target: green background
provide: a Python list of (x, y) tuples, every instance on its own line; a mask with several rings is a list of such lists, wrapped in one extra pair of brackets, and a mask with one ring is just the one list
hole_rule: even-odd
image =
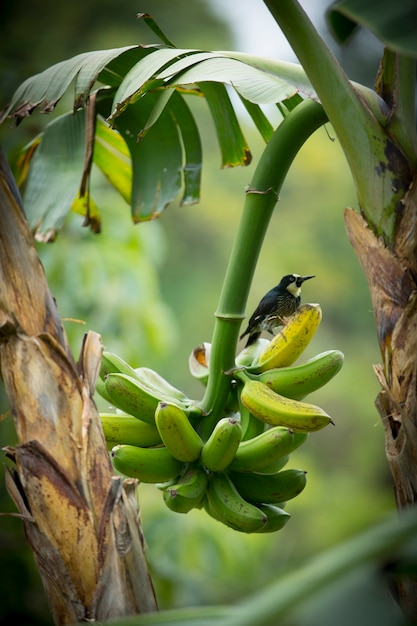
[[(161, 608), (198, 604), (226, 603), (246, 596), (283, 571), (367, 527), (394, 508), (391, 479), (385, 462), (383, 428), (373, 404), (378, 388), (371, 366), (379, 360), (371, 303), (366, 282), (346, 236), (343, 221), (343, 208), (357, 205), (348, 167), (330, 126), (317, 132), (299, 153), (285, 183), (265, 241), (246, 310), (250, 316), (260, 297), (286, 273), (313, 274), (317, 277), (303, 287), (303, 301), (320, 302), (324, 319), (306, 354), (306, 358), (327, 349), (341, 349), (345, 355), (344, 368), (328, 386), (310, 398), (333, 416), (336, 426), (311, 435), (307, 443), (292, 456), (291, 465), (308, 471), (308, 485), (302, 495), (287, 506), (293, 518), (282, 532), (273, 535), (243, 536), (213, 521), (201, 510), (183, 516), (169, 512), (154, 486), (142, 485), (139, 494), (147, 551)], [(101, 333), (106, 349), (117, 353), (134, 366), (148, 365), (196, 399), (202, 397), (203, 390), (188, 372), (188, 355), (197, 344), (211, 340), (215, 311), (228, 258), (249, 183), (263, 145), (245, 114), (240, 115), (254, 157), (250, 167), (220, 170), (220, 154), (204, 101), (192, 104), (203, 130), (204, 158), (202, 200), (197, 207), (170, 206), (160, 220), (132, 226), (128, 207), (96, 172), (94, 177), (95, 195), (103, 216), (103, 233), (98, 236), (84, 230), (80, 216), (70, 215), (55, 244), (38, 246), (52, 292), (56, 298), (74, 354), (78, 355), (83, 333), (90, 329)], [(211, 13), (209, 2), (161, 1), (134, 3), (128, 1), (74, 2), (63, 5), (47, 1), (36, 6), (25, 0), (17, 5), (9, 0), (5, 5), (0, 38), (2, 107), (21, 80), (53, 63), (82, 51), (156, 40), (135, 18), (136, 11), (150, 12), (169, 37), (179, 46), (228, 49), (234, 46), (228, 24)], [(18, 518), (0, 516), (1, 588), (0, 619), (19, 619), (22, 625), (51, 623), (42, 588)], [(7, 120), (0, 129), (0, 139), (12, 162), (17, 149), (40, 130), (45, 118), (37, 113), (15, 130)], [(372, 84), (375, 59), (365, 64), (352, 43), (350, 51), (339, 52), (349, 71)], [(16, 443), (11, 416), (0, 423), (1, 446)], [(15, 511), (0, 476), (0, 512)], [(7, 412), (7, 402), (2, 394), (0, 413)], [(252, 0), (254, 16), (261, 0)]]

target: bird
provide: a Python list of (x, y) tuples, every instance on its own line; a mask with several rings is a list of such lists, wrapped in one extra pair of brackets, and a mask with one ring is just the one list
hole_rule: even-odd
[(241, 334), (240, 340), (249, 334), (246, 346), (250, 345), (258, 339), (263, 331), (268, 332), (273, 335), (273, 329), (278, 326), (286, 324), (284, 318), (291, 315), (299, 308), (301, 301), (301, 286), (305, 281), (315, 277), (313, 275), (301, 276), (297, 274), (289, 274), (282, 277), (279, 283), (264, 295), (250, 318), (246, 330)]

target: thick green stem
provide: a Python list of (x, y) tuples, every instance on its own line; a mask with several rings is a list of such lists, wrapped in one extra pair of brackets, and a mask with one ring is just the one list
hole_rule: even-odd
[[(304, 11), (296, 0), (263, 0), (282, 30), (300, 62), (320, 99), (344, 151), (354, 179), (360, 207), (373, 231), (384, 238), (387, 243), (393, 241), (399, 213), (398, 208), (411, 180), (410, 165), (405, 157), (402, 149), (390, 135), (373, 113), (365, 99), (366, 93), (359, 90), (350, 82), (337, 61), (320, 36)], [(413, 80), (408, 66), (407, 68), (408, 79)]]
[(201, 406), (207, 416), (201, 424), (201, 432), (204, 437), (208, 436), (223, 412), (230, 388), (230, 378), (224, 373), (234, 367), (236, 348), (240, 326), (245, 316), (245, 306), (260, 250), (282, 185), (289, 168), (298, 151), (313, 132), (328, 120), (322, 106), (311, 100), (307, 100), (295, 108), (282, 122), (267, 145), (259, 161), (250, 186), (247, 190), (243, 212), (226, 273), (218, 305), (212, 343), (209, 378), (207, 388)]
[(382, 58), (375, 86), (378, 93), (390, 107), (390, 113), (385, 125), (390, 135), (402, 149), (409, 160), (414, 170), (417, 164), (417, 135), (415, 125), (415, 108), (416, 100), (415, 89), (416, 59), (406, 57), (386, 48)]

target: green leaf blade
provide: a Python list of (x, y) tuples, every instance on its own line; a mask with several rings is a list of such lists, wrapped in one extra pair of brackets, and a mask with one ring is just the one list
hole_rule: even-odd
[(67, 214), (77, 194), (82, 179), (85, 144), (85, 112), (80, 112), (76, 114), (66, 114), (56, 119), (47, 126), (41, 142), (33, 157), (27, 181), (27, 185), (24, 195), (24, 203), (28, 219), (37, 239), (43, 241), (50, 241), (54, 239), (57, 232), (61, 229)]
[(171, 63), (182, 54), (192, 51), (173, 48), (161, 48), (147, 55), (132, 67), (127, 73), (124, 78), (115, 94), (110, 119), (115, 119), (120, 112), (132, 101), (138, 98), (142, 91), (147, 91), (144, 87), (148, 81), (149, 81), (168, 64)]
[(111, 184), (120, 194), (129, 205), (131, 201), (132, 177), (132, 167), (130, 153), (125, 141), (119, 133), (107, 125), (103, 119), (99, 116), (96, 122), (96, 129), (93, 160)]
[(226, 88), (222, 83), (210, 82), (199, 83), (200, 88), (207, 100), (214, 122), (222, 156), (222, 168), (233, 167), (239, 165), (248, 165), (251, 161), (251, 154), (247, 143), (244, 137), (229, 97)]
[(274, 129), (272, 125), (260, 107), (250, 102), (241, 96), (240, 98), (245, 108), (265, 142), (267, 143), (273, 135)]
[(127, 107), (117, 118), (115, 126), (123, 137), (127, 144), (132, 158), (132, 217), (135, 222), (144, 221), (156, 218), (177, 195), (181, 189), (181, 175), (183, 156), (181, 142), (177, 128), (167, 110), (163, 111), (157, 120), (144, 136), (138, 140), (159, 95), (154, 93)]
[(417, 39), (416, 35), (417, 13), (417, 5), (415, 0), (403, 0), (399, 2), (393, 2), (389, 0), (368, 0), (364, 2), (360, 0), (343, 0), (331, 6), (327, 13), (328, 23), (336, 39), (343, 42), (350, 36), (358, 24), (365, 27), (390, 48), (407, 56), (417, 58)]
[[(238, 93), (251, 102), (257, 104), (264, 104), (276, 102), (291, 96), (296, 92), (296, 88), (278, 76), (263, 71), (257, 68), (234, 59), (212, 55), (212, 57), (202, 61), (184, 72), (176, 74), (169, 82), (179, 84), (188, 84), (204, 82), (218, 82), (232, 85)], [(167, 78), (169, 73), (174, 72), (181, 65), (175, 64), (157, 76), (161, 79)]]
[(189, 205), (198, 203), (200, 198), (202, 163), (202, 147), (201, 140), (197, 124), (184, 98), (179, 93), (175, 92), (169, 103), (170, 113), (178, 126), (183, 146), (184, 152), (183, 180), (184, 188), (181, 205)]
[(57, 63), (38, 74), (27, 79), (16, 91), (10, 103), (0, 114), (0, 123), (8, 116), (15, 117), (18, 122), (24, 117), (31, 114), (34, 109), (41, 107), (44, 112), (52, 111), (75, 78), (76, 85), (74, 101), (76, 105), (80, 98), (85, 101), (93, 84), (102, 70), (110, 61), (124, 52), (138, 46), (125, 46), (127, 47), (107, 50), (100, 50), (80, 54), (70, 59)]

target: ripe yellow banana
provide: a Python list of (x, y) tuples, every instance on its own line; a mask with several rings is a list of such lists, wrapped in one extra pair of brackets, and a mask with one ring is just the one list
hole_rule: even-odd
[(207, 488), (206, 510), (212, 517), (226, 525), (240, 532), (251, 533), (259, 531), (266, 523), (267, 519), (266, 515), (256, 506), (246, 501), (238, 492), (233, 483), (227, 475), (221, 472), (215, 472), (210, 476)]
[(219, 419), (208, 440), (205, 442), (201, 451), (201, 463), (209, 470), (216, 472), (223, 470), (232, 462), (242, 438), (242, 430), (240, 422), (234, 417)]
[(237, 450), (234, 458), (230, 466), (231, 470), (242, 472), (261, 472), (266, 468), (291, 452), (294, 444), (294, 435), (292, 431), (284, 427), (274, 427), (251, 439), (241, 442)]
[(117, 445), (112, 449), (111, 453), (113, 465), (116, 470), (122, 474), (134, 478), (136, 478), (145, 483), (155, 483), (164, 482), (178, 477), (183, 469), (183, 463), (173, 458), (169, 451), (164, 447), (143, 448), (131, 445)]
[(186, 462), (194, 461), (199, 458), (203, 446), (203, 442), (200, 436), (194, 429), (189, 420), (187, 415), (183, 409), (172, 403), (164, 402), (159, 402), (155, 412), (155, 422), (161, 438), (166, 447), (174, 458)]
[(242, 497), (250, 502), (272, 504), (282, 503), (294, 498), (302, 492), (306, 484), (306, 472), (298, 469), (290, 469), (280, 471), (274, 475), (270, 475), (251, 473), (246, 474), (238, 472), (230, 472), (229, 475), (231, 480)]
[(279, 394), (291, 399), (300, 400), (328, 383), (340, 370), (343, 364), (344, 357), (343, 353), (337, 350), (328, 350), (317, 355), (311, 359), (297, 366), (279, 367), (265, 371), (257, 375), (248, 373), (248, 376), (263, 383)]
[(208, 482), (208, 477), (206, 471), (200, 466), (190, 466), (187, 470), (179, 479), (175, 484), (169, 486), (163, 490), (163, 498), (165, 503), (170, 510), (180, 513), (187, 513), (194, 508), (200, 508), (205, 495)]
[(128, 444), (143, 447), (149, 447), (157, 445), (161, 443), (161, 438), (155, 425), (144, 422), (130, 415), (114, 413), (100, 413), (100, 418), (103, 428), (104, 433), (109, 449), (113, 448), (117, 444)]
[(313, 432), (321, 429), (333, 422), (329, 415), (322, 409), (315, 405), (287, 398), (278, 394), (261, 382), (249, 379), (245, 382), (241, 392), (241, 401), (251, 413), (260, 420), (274, 426), (284, 426), (295, 431), (308, 432)]
[(257, 360), (250, 369), (254, 373), (259, 373), (268, 370), (281, 367), (286, 367), (293, 364), (299, 357), (306, 348), (316, 331), (320, 323), (322, 316), (321, 308), (319, 304), (303, 304), (296, 311), (263, 351), (262, 351)]

